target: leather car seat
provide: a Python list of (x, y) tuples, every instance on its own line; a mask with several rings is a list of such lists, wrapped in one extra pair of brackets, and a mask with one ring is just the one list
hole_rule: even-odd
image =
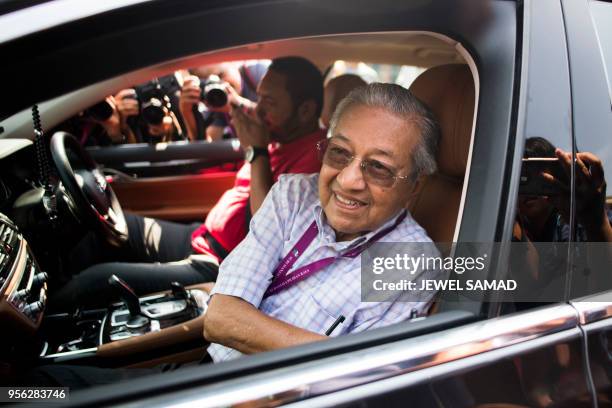
[(441, 137), (437, 159), (438, 171), (432, 175), (425, 177), (408, 206), (414, 219), (426, 230), (434, 242), (452, 242), (456, 226), (469, 150), (475, 102), (475, 89), (473, 77), (468, 66), (460, 64), (451, 64), (434, 67), (421, 74), (410, 86), (410, 91), (432, 110), (441, 127)]

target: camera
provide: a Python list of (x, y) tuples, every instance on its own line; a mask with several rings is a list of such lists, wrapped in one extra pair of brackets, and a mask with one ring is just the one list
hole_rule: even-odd
[(113, 113), (113, 107), (105, 100), (92, 106), (84, 111), (83, 114), (84, 116), (92, 118), (99, 121), (105, 121), (109, 119)]
[(138, 100), (141, 117), (148, 124), (155, 125), (159, 125), (162, 121), (167, 112), (171, 110), (170, 96), (176, 93), (180, 88), (177, 77), (174, 74), (154, 79), (144, 84), (133, 87), (136, 92), (136, 99)]
[(562, 192), (558, 186), (547, 181), (542, 175), (542, 173), (547, 173), (553, 176), (557, 180), (563, 183), (569, 183), (568, 178), (562, 168), (557, 158), (538, 157), (534, 158), (526, 158), (522, 159), (522, 164), (519, 189), (519, 194), (526, 196), (553, 196), (558, 195)]
[(228, 96), (225, 90), (225, 83), (216, 75), (210, 75), (206, 80), (200, 83), (201, 93), (201, 100), (211, 107), (216, 108), (220, 108), (225, 106), (228, 102)]

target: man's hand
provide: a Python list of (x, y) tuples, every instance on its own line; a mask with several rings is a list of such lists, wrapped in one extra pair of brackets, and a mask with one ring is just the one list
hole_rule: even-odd
[(247, 354), (283, 348), (328, 339), (328, 337), (302, 329), (266, 315), (249, 303), (239, 298), (227, 295), (215, 294), (211, 299), (204, 320), (204, 336), (207, 341), (221, 344)]
[(200, 81), (197, 76), (190, 75), (185, 78), (181, 89), (179, 101), (180, 106), (181, 110), (191, 110), (193, 106), (199, 103), (201, 96)]
[(92, 120), (102, 126), (114, 144), (123, 143), (123, 136), (121, 126), (121, 119), (117, 107), (116, 101), (113, 96), (109, 96), (104, 99), (112, 108), (112, 113), (108, 119), (102, 121), (92, 118)]
[(223, 81), (223, 86), (228, 100), (227, 104), (221, 107), (214, 107), (209, 105), (205, 102), (206, 105), (209, 111), (227, 113), (231, 113), (232, 109), (232, 106), (240, 106), (248, 110), (254, 110), (256, 104), (248, 99), (241, 96), (239, 94), (229, 83)]
[(256, 104), (252, 101), (248, 99), (241, 96), (229, 83), (225, 83), (225, 89), (228, 96), (228, 104), (231, 108), (231, 106), (240, 106), (245, 109), (249, 111), (254, 111)]
[[(268, 129), (260, 118), (255, 115), (248, 115), (242, 111), (241, 107), (232, 107), (232, 120), (231, 122), (234, 127), (241, 146), (245, 147), (250, 146), (262, 148), (266, 148), (270, 142), (270, 134)], [(249, 197), (251, 214), (254, 215), (260, 207), (273, 184), (273, 177), (268, 156), (262, 156), (251, 163), (250, 199)]]
[(208, 282), (200, 285), (205, 292), (209, 294), (211, 294), (210, 293), (214, 287), (214, 282)]
[(116, 96), (107, 96), (106, 101), (111, 107), (113, 111), (110, 117), (103, 121), (93, 120), (97, 123), (104, 127), (111, 140), (115, 143), (121, 143), (125, 142), (124, 135), (129, 143), (134, 142), (131, 130), (127, 124), (127, 118), (130, 116), (138, 115), (139, 111), (138, 102), (129, 97), (135, 95), (134, 89), (126, 89), (121, 91)]
[(121, 133), (127, 137), (129, 142), (134, 142), (136, 141), (132, 131), (127, 122), (128, 118), (130, 117), (139, 115), (139, 105), (136, 96), (136, 91), (130, 88), (119, 91), (114, 97), (114, 100), (119, 114)]
[(137, 116), (139, 113), (139, 107), (138, 102), (136, 98), (136, 93), (134, 89), (125, 89), (118, 92), (114, 97), (115, 102), (123, 125), (125, 125), (127, 120), (131, 116)]
[(232, 117), (231, 122), (235, 129), (236, 133), (241, 145), (244, 147), (250, 146), (263, 148), (267, 147), (270, 142), (270, 135), (269, 131), (261, 119), (255, 115), (247, 115), (239, 106), (237, 107), (233, 106), (231, 112)]
[(189, 140), (196, 140), (198, 137), (196, 120), (194, 116), (193, 107), (197, 105), (200, 101), (201, 96), (200, 81), (198, 77), (192, 75), (185, 78), (181, 89), (179, 101), (179, 109), (184, 120), (185, 126), (186, 126), (187, 136)]

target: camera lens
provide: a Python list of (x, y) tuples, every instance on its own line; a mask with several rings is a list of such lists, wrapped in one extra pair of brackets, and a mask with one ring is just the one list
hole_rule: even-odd
[(165, 115), (162, 102), (155, 98), (153, 98), (143, 104), (141, 111), (142, 116), (145, 122), (154, 125), (158, 125), (162, 122)]
[(228, 102), (228, 98), (227, 94), (225, 90), (225, 85), (220, 79), (217, 75), (210, 75), (207, 80), (200, 83), (201, 91), (201, 99), (209, 106), (215, 108), (220, 108), (225, 106)]
[(223, 89), (219, 88), (210, 88), (204, 98), (207, 104), (213, 107), (218, 108), (222, 107), (226, 105), (228, 101), (227, 95)]

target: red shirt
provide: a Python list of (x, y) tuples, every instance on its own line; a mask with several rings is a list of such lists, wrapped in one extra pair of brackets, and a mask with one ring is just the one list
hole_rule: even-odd
[[(192, 246), (196, 253), (211, 254), (221, 262), (221, 257), (209, 246), (203, 235), (207, 232), (213, 237), (229, 252), (235, 248), (244, 238), (247, 233), (247, 208), (250, 190), (250, 183), (251, 171), (250, 163), (245, 163), (238, 172), (233, 188), (225, 192), (217, 203), (211, 210), (203, 224), (192, 233)], [(286, 144), (281, 145), (276, 143), (271, 144), (267, 147), (270, 155), (270, 165), (274, 183), (282, 173), (314, 173), (319, 171), (321, 165), (317, 155), (316, 143), (325, 138), (326, 130), (319, 130), (313, 133)]]

